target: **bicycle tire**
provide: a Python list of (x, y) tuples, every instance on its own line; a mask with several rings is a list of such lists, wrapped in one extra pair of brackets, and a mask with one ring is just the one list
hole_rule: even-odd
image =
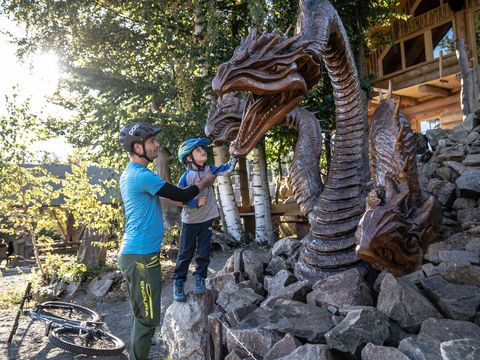
[[(100, 315), (94, 311), (88, 308), (75, 304), (63, 302), (55, 301), (51, 301), (42, 303), (38, 307), (38, 313), (42, 315), (48, 315), (53, 316), (60, 319), (78, 322), (96, 322), (100, 321)], [(63, 316), (53, 311), (60, 310), (68, 310), (72, 312), (69, 316)], [(72, 318), (72, 313), (76, 314)]]
[[(60, 327), (62, 328), (57, 328), (50, 332), (49, 337), (50, 343), (55, 346), (71, 352), (93, 356), (116, 356), (122, 354), (125, 347), (124, 341), (115, 336), (102, 330), (96, 329), (91, 332), (90, 336), (94, 337), (93, 346), (87, 346), (80, 344), (85, 342), (82, 334), (80, 334), (80, 330), (66, 327)], [(95, 345), (100, 339), (103, 345), (106, 341), (109, 344), (102, 347), (96, 347)]]

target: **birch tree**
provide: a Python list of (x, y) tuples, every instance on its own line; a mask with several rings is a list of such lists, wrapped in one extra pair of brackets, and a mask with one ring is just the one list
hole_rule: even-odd
[(272, 244), (275, 240), (275, 235), (273, 231), (273, 227), (271, 213), (271, 204), (266, 167), (266, 160), (264, 144), (262, 141), (252, 152), (253, 154), (253, 198), (255, 210), (255, 242), (259, 244)]
[[(230, 174), (225, 175), (221, 175), (217, 177), (217, 183), (221, 206), (221, 210), (223, 213), (226, 226), (226, 232), (238, 242), (244, 241), (245, 235), (241, 223), (231, 179)], [(215, 163), (218, 166), (226, 162), (226, 153), (224, 145), (220, 146), (217, 146), (213, 148)]]

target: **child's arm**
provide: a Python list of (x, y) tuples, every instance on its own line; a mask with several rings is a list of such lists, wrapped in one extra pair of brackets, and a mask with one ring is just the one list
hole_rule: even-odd
[(210, 167), (212, 174), (217, 175), (226, 175), (233, 171), (235, 167), (237, 162), (237, 158), (235, 156), (231, 156), (229, 162), (226, 163), (217, 167), (215, 166), (210, 166)]

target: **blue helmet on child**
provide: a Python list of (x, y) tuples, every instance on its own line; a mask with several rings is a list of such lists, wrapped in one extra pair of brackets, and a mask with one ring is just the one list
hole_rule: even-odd
[(178, 160), (182, 163), (184, 163), (184, 158), (192, 153), (192, 152), (195, 148), (199, 146), (206, 147), (209, 145), (209, 139), (205, 138), (193, 138), (185, 141), (181, 144), (178, 150)]

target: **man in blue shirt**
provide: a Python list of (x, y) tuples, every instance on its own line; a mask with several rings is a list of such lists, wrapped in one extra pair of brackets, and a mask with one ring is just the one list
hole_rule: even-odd
[(126, 280), (129, 294), (129, 298), (134, 318), (131, 336), (129, 354), (131, 360), (147, 360), (153, 335), (160, 321), (161, 289), (161, 271), (159, 255), (164, 233), (162, 209), (158, 196), (185, 203), (198, 195), (200, 191), (213, 184), (215, 177), (211, 173), (199, 183), (183, 189), (168, 183), (146, 167), (155, 159), (159, 148), (159, 144), (155, 136), (160, 132), (160, 128), (149, 124), (138, 122), (124, 126), (120, 132), (120, 142), (123, 148), (130, 153), (130, 162), (121, 176), (120, 183), (120, 188), (126, 216), (126, 228), (118, 262), (120, 268)]

